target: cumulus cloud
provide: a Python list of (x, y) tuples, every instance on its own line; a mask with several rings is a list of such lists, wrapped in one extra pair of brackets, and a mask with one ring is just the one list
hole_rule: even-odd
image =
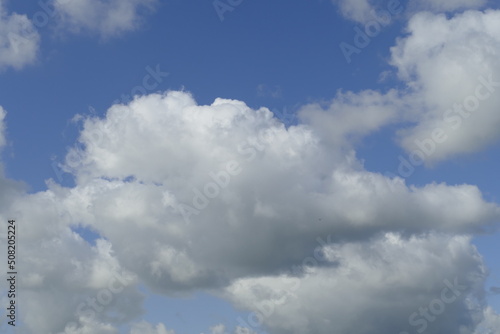
[(5, 9), (2, 1), (0, 1), (0, 70), (11, 67), (15, 69), (20, 69), (28, 65), (33, 63), (36, 59), (39, 47), (40, 37), (33, 25), (26, 15), (22, 15), (15, 13), (8, 13)]
[(496, 312), (489, 306), (484, 309), (483, 314), (483, 320), (478, 327), (474, 333), (475, 334), (500, 334), (500, 315)]
[[(286, 127), (265, 107), (254, 111), (241, 101), (217, 99), (210, 105), (199, 105), (189, 93), (175, 91), (139, 97), (126, 105), (113, 105), (103, 117), (85, 117), (79, 143), (68, 154), (65, 167), (75, 175), (76, 186), (68, 189), (49, 181), (47, 191), (29, 194), (13, 186), (0, 189), (0, 193), (10, 198), (1, 211), (0, 220), (16, 217), (23, 225), (22, 302), (25, 311), (22, 320), (29, 332), (82, 333), (114, 333), (118, 325), (132, 322), (141, 314), (143, 297), (137, 290), (138, 282), (144, 283), (155, 291), (175, 295), (201, 290), (217, 292), (241, 308), (253, 310), (255, 298), (279, 300), (284, 297), (279, 284), (300, 281), (300, 287), (290, 295), (289, 306), (283, 305), (264, 325), (281, 332), (291, 323), (301, 330), (333, 331), (355, 322), (351, 316), (337, 322), (328, 322), (330, 309), (342, 312), (348, 296), (352, 301), (348, 305), (353, 313), (367, 318), (366, 327), (359, 330), (397, 328), (406, 321), (395, 316), (415, 310), (416, 300), (423, 305), (432, 296), (442, 288), (443, 280), (458, 277), (478, 300), (484, 276), (481, 260), (467, 238), (459, 236), (477, 231), (499, 220), (500, 211), (497, 205), (485, 202), (476, 186), (435, 184), (417, 188), (365, 170), (342, 136), (366, 134), (379, 126), (356, 121), (356, 107), (351, 120), (347, 111), (340, 111), (338, 141), (332, 140), (317, 122)], [(437, 328), (452, 329), (459, 324), (471, 329), (479, 320), (471, 319), (476, 309), (467, 309), (461, 300), (449, 308), (447, 319), (435, 323)], [(103, 236), (93, 247), (71, 229), (76, 225), (90, 227)], [(136, 323), (131, 332), (171, 333), (161, 324)], [(325, 258), (315, 267), (289, 271), (311, 256)], [(363, 96), (358, 108), (371, 101), (382, 106), (384, 96), (370, 92)], [(383, 113), (378, 105), (371, 111), (375, 120), (393, 119), (393, 112)], [(333, 105), (343, 109), (353, 96), (339, 95)], [(250, 333), (256, 331), (251, 325), (239, 324), (236, 333)], [(383, 312), (390, 314), (386, 323), (377, 325), (376, 315)], [(342, 297), (326, 299), (325, 289), (330, 289)], [(311, 311), (300, 312), (301, 305), (311, 305)], [(344, 295), (349, 291), (361, 291), (356, 297)], [(394, 290), (407, 298), (394, 300)], [(323, 112), (311, 107), (312, 115)]]
[[(29, 195), (8, 189), (2, 189), (2, 195), (11, 199), (9, 205), (2, 210), (0, 217), (4, 222), (15, 217), (19, 232), (18, 247), (22, 252), (17, 261), (18, 271), (24, 273), (18, 277), (17, 288), (22, 291), (17, 298), (17, 302), (24, 307), (19, 319), (28, 333), (116, 333), (114, 326), (120, 323), (127, 322), (141, 314), (142, 295), (137, 291), (135, 274), (124, 270), (113, 255), (111, 244), (103, 240), (98, 240), (96, 246), (92, 246), (71, 230), (69, 216), (61, 211), (53, 190)], [(2, 242), (6, 242), (6, 236), (4, 232), (1, 236)], [(6, 304), (8, 300), (4, 298), (1, 303)]]
[(500, 40), (497, 32), (500, 28), (500, 11), (489, 10), (485, 12), (471, 11), (448, 18), (446, 16), (427, 13), (418, 14), (411, 19), (407, 27), (408, 36), (400, 39), (391, 50), (391, 62), (397, 69), (399, 77), (406, 82), (412, 92), (409, 97), (413, 101), (421, 101), (415, 104), (415, 125), (400, 131), (399, 135), (401, 145), (408, 151), (420, 150), (424, 152), (426, 163), (431, 164), (462, 154), (476, 152), (496, 142), (499, 137), (500, 116), (497, 111), (500, 105), (500, 64), (498, 60), (500, 53)]
[(110, 1), (100, 0), (96, 1), (88, 0), (74, 0), (70, 1), (64, 0), (53, 0), (54, 7), (59, 16), (61, 27), (76, 32), (87, 32), (96, 33), (104, 38), (112, 37), (138, 28), (144, 18), (144, 14), (152, 11), (157, 3), (157, 0), (114, 0)]
[(425, 332), (430, 334), (439, 333), (472, 333), (482, 318), (476, 313), (482, 313), (483, 297), (482, 285), (486, 276), (481, 258), (467, 237), (439, 235), (416, 236), (406, 239), (397, 234), (389, 233), (365, 242), (343, 243), (325, 247), (323, 260), (336, 265), (328, 266), (318, 266), (311, 260), (302, 275), (286, 275), (239, 279), (226, 289), (226, 294), (237, 306), (253, 312), (238, 320), (254, 329), (259, 330), (264, 326), (271, 333), (402, 333)]
[[(266, 108), (250, 109), (244, 102), (219, 98), (209, 105), (199, 105), (189, 93), (175, 91), (134, 98), (130, 103), (113, 105), (103, 117), (84, 117), (78, 143), (69, 151), (63, 168), (74, 175), (76, 186), (69, 189), (48, 181), (47, 190), (30, 195), (19, 185), (0, 176), (0, 220), (16, 217), (23, 225), (22, 295), (20, 300), (25, 310), (21, 319), (29, 332), (77, 334), (91, 333), (116, 334), (118, 325), (135, 321), (142, 311), (143, 296), (136, 289), (140, 281), (161, 294), (180, 295), (199, 290), (210, 291), (253, 313), (233, 330), (237, 334), (260, 332), (261, 325), (275, 333), (360, 333), (413, 331), (425, 327), (428, 333), (480, 334), (480, 327), (495, 328), (499, 316), (485, 305), (483, 288), (487, 270), (468, 236), (500, 221), (500, 207), (484, 200), (479, 189), (472, 185), (450, 185), (434, 183), (419, 187), (366, 170), (356, 156), (355, 142), (389, 124), (412, 121), (412, 126), (399, 132), (401, 145), (409, 151), (419, 147), (416, 141), (432, 138), (434, 129), (442, 127), (449, 139), (437, 145), (428, 162), (440, 161), (460, 153), (473, 152), (497, 140), (498, 115), (493, 112), (500, 102), (493, 91), (455, 130), (443, 115), (456, 101), (464, 103), (470, 94), (487, 94), (488, 86), (477, 89), (482, 80), (498, 80), (498, 11), (469, 12), (450, 18), (428, 13), (417, 14), (409, 23), (407, 36), (397, 41), (391, 60), (401, 80), (409, 85), (406, 90), (339, 92), (330, 102), (305, 105), (299, 112), (300, 124), (287, 127)], [(101, 2), (92, 8), (88, 1), (56, 2), (68, 25), (110, 36), (135, 28), (139, 2)], [(164, 324), (134, 323), (129, 333), (173, 334)], [(72, 230), (76, 226), (90, 227), (102, 236), (93, 247)], [(0, 146), (5, 145), (4, 110), (0, 108)], [(211, 328), (212, 334), (227, 331), (224, 323)], [(422, 315), (422, 307), (432, 311), (432, 320)], [(356, 4), (363, 9), (368, 2), (363, 1)], [(89, 22), (101, 22), (94, 28)]]
[[(142, 295), (137, 291), (137, 277), (120, 265), (113, 253), (112, 245), (103, 239), (97, 240), (95, 247), (90, 245), (71, 229), (71, 224), (78, 222), (58, 203), (58, 196), (64, 194), (64, 189), (50, 182), (46, 191), (28, 194), (23, 184), (8, 179), (0, 172), (0, 220), (5, 222), (10, 219), (16, 219), (17, 243), (18, 255), (16, 259), (16, 270), (23, 273), (17, 277), (16, 288), (23, 291), (16, 296), (17, 305), (22, 305), (23, 311), (18, 313), (18, 320), (25, 333), (50, 333), (81, 334), (90, 333), (113, 334), (117, 333), (116, 324), (127, 322), (141, 314)], [(1, 109), (0, 136), (5, 143), (4, 124), (5, 111)], [(7, 237), (4, 229), (0, 235), (0, 243), (7, 244)], [(8, 331), (6, 321), (2, 319), (0, 331)], [(8, 304), (7, 295), (3, 295), (0, 299), (3, 306)], [(2, 280), (0, 287), (5, 292), (7, 282)]]
[(266, 109), (252, 110), (240, 101), (218, 99), (211, 105), (198, 105), (188, 93), (170, 92), (163, 95), (154, 94), (136, 99), (128, 105), (114, 105), (104, 118), (87, 118), (80, 139), (81, 147), (75, 147), (68, 155), (67, 166), (76, 176), (77, 187), (69, 191), (61, 203), (87, 224), (111, 241), (119, 259), (129, 270), (139, 273), (148, 284), (162, 291), (171, 293), (200, 288), (214, 288), (224, 286), (234, 279), (249, 275), (277, 274), (317, 248), (316, 237), (332, 233), (336, 241), (367, 239), (382, 230), (392, 230), (412, 234), (430, 230), (460, 233), (477, 231), (499, 218), (499, 207), (483, 200), (480, 192), (475, 186), (431, 184), (421, 188), (408, 187), (400, 180), (389, 180), (384, 176), (364, 170), (351, 151), (323, 139), (315, 128), (304, 124), (287, 128)]

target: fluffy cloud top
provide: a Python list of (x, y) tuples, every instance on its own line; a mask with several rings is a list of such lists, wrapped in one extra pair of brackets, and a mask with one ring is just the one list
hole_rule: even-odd
[(144, 13), (152, 10), (156, 4), (158, 0), (114, 0), (110, 1), (104, 0), (73, 0), (69, 1), (65, 0), (53, 0), (53, 4), (57, 12), (60, 16), (60, 20), (63, 27), (75, 32), (87, 31), (99, 34), (104, 38), (112, 37), (121, 34), (125, 32), (134, 30), (140, 25)]
[(40, 36), (27, 16), (14, 13), (10, 14), (4, 9), (3, 2), (0, 0), (0, 70), (9, 67), (20, 69), (27, 65), (31, 64), (35, 61), (39, 46)]

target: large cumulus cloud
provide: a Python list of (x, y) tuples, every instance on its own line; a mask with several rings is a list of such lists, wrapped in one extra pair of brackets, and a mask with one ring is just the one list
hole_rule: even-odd
[[(211, 105), (198, 105), (189, 93), (176, 91), (137, 98), (128, 105), (115, 105), (101, 118), (85, 118), (79, 144), (68, 153), (65, 168), (75, 175), (76, 186), (68, 189), (49, 181), (47, 191), (31, 194), (9, 192), (12, 200), (0, 219), (15, 217), (25, 225), (23, 232), (25, 268), (22, 283), (27, 311), (22, 319), (28, 329), (70, 333), (115, 332), (114, 324), (133, 321), (141, 311), (141, 297), (136, 288), (137, 282), (143, 282), (156, 291), (176, 295), (202, 289), (214, 292), (241, 307), (252, 310), (251, 289), (237, 290), (234, 286), (267, 282), (300, 279), (300, 289), (293, 293), (298, 303), (321, 305), (334, 310), (346, 305), (345, 298), (325, 300), (320, 290), (313, 291), (313, 287), (339, 282), (339, 292), (364, 287), (364, 296), (353, 300), (349, 307), (364, 316), (379, 302), (387, 313), (404, 305), (403, 310), (411, 310), (423, 290), (429, 297), (442, 286), (444, 278), (464, 277), (470, 292), (478, 301), (485, 272), (481, 260), (466, 238), (458, 235), (472, 233), (499, 220), (499, 208), (494, 204), (485, 202), (477, 188), (469, 185), (430, 184), (419, 189), (365, 170), (344, 140), (338, 142), (327, 139), (321, 130), (306, 124), (286, 128), (265, 107), (255, 111), (241, 101), (218, 99)], [(320, 333), (341, 328), (324, 321), (330, 314), (303, 313), (299, 318), (293, 304), (280, 310), (264, 324), (279, 332), (293, 318), (299, 328), (313, 328)], [(127, 277), (130, 283), (99, 313), (81, 301), (100, 297), (116, 275)], [(481, 308), (467, 308), (461, 301), (449, 309), (451, 319), (467, 315), (460, 324), (471, 329), (481, 320), (473, 317)], [(388, 301), (389, 289), (382, 286), (386, 274), (391, 270), (399, 273), (393, 277), (397, 290), (408, 297), (407, 301)], [(103, 236), (93, 247), (70, 229), (76, 225), (91, 227)], [(289, 272), (311, 254), (325, 257), (316, 268)], [(405, 321), (394, 316), (381, 326), (374, 317), (367, 320), (369, 328), (399, 328)], [(346, 132), (363, 133), (373, 128), (346, 119)], [(134, 326), (164, 333), (166, 328), (139, 323)], [(45, 305), (66, 305), (55, 317)], [(356, 325), (354, 318), (346, 318), (342, 326)], [(435, 322), (442, 328), (453, 328), (448, 322)], [(432, 279), (422, 276), (433, 271)], [(374, 301), (365, 305), (368, 295)], [(329, 235), (322, 243), (317, 239)], [(410, 274), (422, 270), (421, 276)], [(357, 272), (354, 280), (350, 271)]]
[(302, 125), (285, 128), (267, 109), (253, 110), (240, 101), (218, 99), (211, 106), (199, 106), (188, 93), (170, 92), (163, 95), (155, 94), (136, 99), (129, 105), (118, 105), (111, 108), (104, 119), (90, 118), (85, 121), (79, 144), (68, 156), (67, 168), (75, 173), (78, 186), (67, 193), (64, 204), (86, 224), (99, 231), (112, 242), (119, 258), (129, 269), (142, 273), (144, 279), (164, 291), (223, 286), (235, 278), (244, 276), (276, 273), (300, 260), (317, 246), (315, 240), (319, 235), (332, 234), (336, 241), (366, 239), (383, 230), (398, 231), (405, 234), (420, 233), (431, 230), (453, 233), (473, 232), (498, 219), (499, 210), (496, 205), (484, 202), (478, 189), (470, 185), (449, 186), (442, 184), (431, 184), (422, 188), (408, 187), (400, 180), (390, 180), (381, 175), (364, 170), (351, 150), (323, 141), (313, 127)]

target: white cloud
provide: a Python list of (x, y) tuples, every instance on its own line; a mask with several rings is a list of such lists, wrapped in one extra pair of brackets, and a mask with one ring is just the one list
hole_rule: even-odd
[(151, 324), (144, 321), (139, 323), (133, 324), (133, 325), (131, 329), (130, 334), (175, 334), (175, 331), (171, 330), (167, 330), (164, 324), (160, 323), (155, 326)]
[[(190, 94), (176, 91), (139, 97), (127, 105), (113, 105), (103, 118), (85, 118), (79, 142), (66, 156), (65, 169), (75, 174), (76, 186), (68, 189), (48, 181), (48, 190), (29, 195), (22, 186), (0, 175), (0, 221), (16, 218), (22, 226), (22, 254), (19, 304), (23, 304), (22, 320), (28, 333), (115, 334), (119, 325), (136, 321), (142, 312), (143, 297), (136, 288), (140, 282), (160, 293), (179, 295), (202, 289), (217, 293), (243, 309), (264, 313), (263, 324), (274, 333), (397, 333), (426, 325), (428, 333), (483, 334), (480, 328), (498, 328), (498, 316), (482, 300), (486, 268), (468, 236), (500, 220), (500, 207), (485, 201), (477, 186), (432, 184), (421, 187), (408, 186), (400, 179), (393, 180), (366, 170), (354, 152), (355, 142), (391, 123), (411, 120), (417, 125), (400, 133), (403, 148), (414, 150), (414, 140), (426, 138), (436, 126), (445, 126), (442, 116), (448, 107), (476, 92), (478, 74), (500, 80), (498, 37), (500, 12), (468, 12), (451, 18), (427, 13), (417, 14), (408, 25), (409, 36), (400, 39), (392, 51), (392, 63), (409, 89), (402, 91), (339, 92), (330, 103), (305, 105), (298, 113), (303, 124), (287, 128), (266, 108), (252, 110), (244, 102), (218, 98), (210, 105), (198, 105)], [(152, 6), (153, 1), (55, 1), (65, 25), (76, 31), (91, 31), (107, 38), (136, 28), (140, 19), (139, 8)], [(500, 117), (495, 111), (500, 104), (498, 94), (493, 94), (448, 137), (427, 161), (440, 161), (460, 153), (474, 152), (496, 141)], [(421, 309), (440, 299), (445, 286), (456, 279), (467, 288), (432, 321), (422, 322)], [(342, 2), (344, 15), (361, 22), (371, 5), (367, 1)], [(132, 323), (130, 334), (174, 334), (164, 324)], [(78, 224), (93, 228), (105, 237), (92, 246), (70, 229)], [(1, 16), (8, 32), (31, 27), (25, 16)], [(6, 112), (0, 107), (0, 148), (6, 144), (4, 120)], [(257, 333), (255, 325), (236, 327), (235, 334)], [(211, 328), (211, 334), (224, 333), (227, 327), (222, 323)]]
[(351, 20), (362, 23), (370, 20), (370, 13), (373, 9), (372, 5), (369, 0), (331, 0), (338, 5), (341, 12), (343, 16)]
[(113, 325), (109, 324), (96, 322), (95, 320), (84, 318), (82, 318), (80, 326), (76, 327), (70, 327), (66, 328), (64, 332), (59, 334), (119, 334), (119, 332)]
[[(227, 296), (238, 306), (253, 312), (242, 318), (247, 325), (260, 332), (263, 325), (267, 331), (274, 333), (378, 333), (425, 332), (430, 334), (445, 333), (472, 333), (480, 319), (474, 318), (474, 314), (482, 308), (481, 304), (472, 307), (471, 301), (480, 301), (482, 297), (482, 285), (486, 275), (480, 256), (466, 237), (452, 237), (444, 235), (431, 235), (415, 237), (406, 240), (395, 234), (387, 234), (366, 242), (346, 243), (326, 247), (325, 252), (330, 266), (312, 266), (303, 276), (273, 276), (236, 280), (226, 291)], [(420, 311), (425, 307), (429, 313), (428, 321)]]
[[(198, 105), (187, 92), (171, 92), (140, 97), (127, 105), (114, 105), (104, 118), (86, 118), (80, 140), (83, 145), (68, 154), (67, 167), (75, 173), (77, 185), (70, 189), (49, 182), (47, 191), (30, 194), (4, 180), (0, 193), (9, 200), (2, 203), (0, 221), (13, 217), (23, 224), (22, 304), (25, 310), (22, 319), (28, 332), (113, 333), (119, 324), (130, 322), (140, 316), (143, 298), (135, 288), (140, 281), (156, 291), (174, 295), (202, 289), (230, 291), (228, 298), (237, 305), (248, 308), (256, 292), (266, 300), (281, 296), (268, 292), (278, 288), (282, 273), (322, 250), (329, 256), (328, 261), (306, 272), (295, 301), (277, 311), (278, 317), (265, 323), (280, 331), (288, 319), (300, 329), (316, 324), (318, 330), (325, 331), (338, 325), (322, 321), (330, 316), (318, 307), (325, 304), (325, 293), (314, 289), (337, 282), (348, 284), (337, 293), (357, 289), (385, 304), (376, 305), (361, 297), (353, 299), (352, 306), (374, 326), (373, 316), (369, 316), (369, 309), (399, 313), (398, 308), (373, 291), (390, 291), (382, 286), (384, 273), (395, 272), (395, 288), (407, 294), (410, 300), (425, 288), (436, 288), (441, 280), (475, 272), (482, 276), (481, 262), (465, 237), (435, 237), (438, 232), (453, 234), (471, 233), (499, 219), (500, 211), (496, 204), (486, 203), (476, 186), (433, 184), (420, 188), (408, 187), (402, 182), (391, 182), (381, 175), (364, 170), (344, 141), (327, 140), (324, 131), (313, 124), (285, 127), (265, 108), (253, 111), (241, 101), (218, 99), (211, 105)], [(180, 202), (193, 206), (194, 188), (204, 189), (214, 171), (222, 183), (227, 182), (215, 197), (186, 223), (178, 210)], [(107, 239), (90, 246), (69, 228), (77, 224), (92, 227)], [(377, 129), (360, 121), (359, 130), (345, 112), (338, 138), (351, 134), (363, 134)], [(128, 282), (119, 292), (111, 294), (112, 302), (92, 308), (90, 301), (107, 300), (117, 276)], [(241, 171), (226, 182), (221, 172), (231, 160), (239, 162)], [(241, 282), (262, 282), (272, 285), (263, 290), (234, 291)], [(164, 326), (138, 323), (131, 330), (170, 333)], [(419, 235), (409, 239), (397, 237), (376, 239), (384, 231), (398, 231), (407, 236)], [(367, 93), (359, 104), (384, 100), (379, 94)], [(294, 314), (300, 305), (310, 305), (317, 313)], [(467, 316), (465, 309), (458, 307), (451, 315)], [(399, 325), (403, 321), (391, 316), (389, 327)], [(342, 96), (332, 104), (347, 108)], [(317, 239), (329, 234), (329, 238), (323, 246)], [(256, 330), (243, 328), (235, 329), (242, 333)], [(402, 310), (415, 306), (409, 301)], [(62, 312), (52, 313), (56, 305)], [(382, 255), (370, 259), (370, 253)], [(340, 324), (348, 325), (348, 316)], [(352, 278), (351, 272), (361, 273)]]
[[(221, 323), (214, 326), (210, 327), (209, 332), (210, 330), (210, 334), (226, 334), (230, 333), (227, 330), (225, 325)], [(258, 333), (254, 331), (247, 327), (236, 326), (233, 332), (231, 333), (238, 334), (256, 334)], [(205, 333), (200, 333), (203, 334)]]
[[(142, 295), (137, 291), (137, 281), (134, 274), (124, 269), (117, 261), (110, 244), (103, 240), (99, 240), (94, 248), (70, 229), (70, 223), (76, 223), (64, 208), (60, 205), (58, 196), (64, 194), (64, 190), (54, 185), (49, 185), (49, 190), (33, 194), (27, 194), (21, 185), (17, 184), (0, 175), (0, 220), (16, 219), (17, 228), (17, 246), (19, 250), (16, 264), (17, 270), (23, 274), (18, 276), (17, 286), (22, 292), (16, 298), (18, 305), (22, 305), (23, 312), (19, 312), (17, 321), (21, 321), (24, 333), (56, 333), (77, 334), (92, 333), (113, 334), (117, 333), (115, 326), (123, 322), (127, 322), (141, 314)], [(0, 234), (1, 243), (6, 243), (6, 232)], [(5, 306), (8, 302), (5, 296), (1, 301)], [(5, 289), (5, 283), (1, 282), (1, 289)]]
[[(85, 118), (79, 144), (67, 155), (66, 166), (76, 177), (75, 188), (65, 188), (48, 181), (47, 191), (29, 194), (0, 177), (7, 186), (0, 188), (0, 194), (10, 200), (1, 202), (0, 220), (16, 217), (23, 225), (23, 294), (20, 298), (25, 311), (22, 319), (29, 333), (114, 333), (118, 325), (132, 322), (140, 315), (143, 298), (135, 288), (140, 281), (158, 292), (176, 295), (198, 290), (225, 291), (225, 297), (241, 308), (255, 310), (271, 301), (280, 305), (264, 323), (278, 333), (288, 331), (325, 333), (366, 324), (358, 333), (404, 330), (409, 315), (436, 296), (445, 279), (464, 278), (474, 298), (480, 296), (485, 272), (481, 259), (464, 234), (473, 233), (499, 220), (500, 210), (496, 204), (485, 202), (476, 186), (432, 184), (417, 188), (366, 170), (356, 158), (350, 140), (370, 133), (396, 118), (399, 98), (394, 91), (383, 95), (375, 92), (341, 93), (325, 108), (315, 105), (306, 106), (300, 114), (308, 123), (287, 128), (265, 108), (253, 110), (241, 101), (217, 99), (210, 105), (198, 105), (189, 93), (174, 91), (137, 98), (128, 105), (113, 105), (103, 118)], [(470, 326), (462, 333), (469, 334), (482, 319), (471, 318), (483, 305), (471, 308), (462, 300), (450, 306), (446, 316), (432, 323), (445, 332), (452, 332), (459, 325)], [(217, 192), (186, 222), (179, 208), (182, 203), (195, 207), (196, 189), (206, 193), (209, 187)], [(105, 238), (92, 247), (69, 228), (77, 224), (92, 227)], [(131, 333), (173, 334), (163, 324), (153, 325), (143, 322), (132, 325)], [(89, 301), (102, 300), (115, 285), (109, 285), (118, 276), (128, 282), (121, 291), (111, 294), (112, 302), (93, 309)], [(316, 266), (295, 273), (296, 278), (282, 274), (323, 252), (328, 257)], [(283, 292), (283, 283), (300, 282), (300, 287), (292, 293)], [(229, 174), (227, 165), (232, 161), (238, 162), (238, 173)], [(323, 125), (326, 121), (339, 130), (332, 136)], [(236, 333), (253, 333), (255, 328), (244, 326), (236, 329)], [(330, 234), (325, 243), (317, 240)], [(55, 306), (63, 311), (54, 314)], [(290, 302), (281, 303), (285, 296)]]
[(257, 334), (257, 332), (252, 330), (247, 327), (236, 326), (234, 334)]
[(226, 328), (224, 324), (219, 324), (210, 328), (210, 333), (213, 334), (225, 334), (226, 332)]
[(483, 320), (474, 333), (475, 334), (500, 334), (500, 315), (496, 312), (489, 306), (484, 309), (483, 316)]
[[(291, 126), (287, 129), (266, 109), (252, 110), (240, 101), (218, 99), (211, 105), (199, 106), (187, 92), (170, 92), (163, 95), (154, 94), (136, 99), (128, 105), (114, 105), (104, 117), (86, 119), (80, 139), (82, 148), (77, 147), (68, 155), (67, 168), (75, 173), (78, 184), (60, 201), (76, 216), (110, 240), (118, 260), (129, 270), (139, 273), (144, 281), (159, 290), (173, 294), (194, 289), (225, 286), (232, 280), (250, 275), (269, 275), (285, 270), (318, 247), (316, 237), (332, 234), (335, 240), (364, 240), (384, 230), (419, 233), (431, 230), (453, 233), (471, 233), (498, 219), (500, 211), (496, 205), (485, 202), (477, 187), (465, 185), (455, 186), (431, 184), (421, 188), (408, 187), (397, 180), (393, 182), (381, 175), (364, 170), (351, 150), (340, 143), (322, 138), (323, 130), (310, 125)], [(372, 131), (367, 123), (356, 124), (345, 111), (344, 129), (337, 135)], [(225, 171), (230, 160), (238, 163), (239, 172), (232, 176)], [(189, 205), (195, 212), (186, 223), (180, 205)], [(379, 101), (381, 96), (368, 94), (366, 101)], [(218, 187), (212, 178), (226, 184)], [(199, 192), (210, 194), (204, 201)]]
[[(397, 67), (399, 77), (407, 83), (412, 92), (407, 98), (414, 102), (414, 118), (416, 125), (400, 132), (401, 145), (408, 151), (419, 149), (426, 143), (430, 153), (425, 155), (428, 165), (462, 154), (476, 152), (496, 142), (499, 138), (500, 115), (497, 111), (500, 106), (500, 66), (497, 60), (500, 55), (500, 38), (497, 33), (500, 29), (500, 11), (489, 10), (485, 12), (468, 11), (448, 19), (443, 15), (436, 15), (428, 13), (417, 14), (408, 24), (408, 37), (399, 39), (396, 46), (391, 49), (392, 57), (391, 63)], [(440, 140), (433, 140), (435, 131), (441, 131)]]
[(91, 32), (96, 33), (105, 38), (112, 37), (138, 28), (142, 22), (144, 13), (152, 11), (157, 3), (157, 0), (111, 0), (113, 1), (99, 0), (94, 1), (90, 0), (53, 0), (54, 7), (59, 15), (61, 27), (76, 32)]
[(20, 69), (35, 62), (39, 47), (40, 37), (33, 25), (26, 15), (22, 15), (15, 13), (8, 14), (5, 9), (2, 1), (0, 1), (0, 70), (10, 67), (16, 69)]

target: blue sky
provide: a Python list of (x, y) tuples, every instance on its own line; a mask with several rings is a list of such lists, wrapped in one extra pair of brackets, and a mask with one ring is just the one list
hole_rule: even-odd
[[(500, 268), (498, 261), (500, 206), (498, 111), (500, 104), (496, 81), (500, 81), (499, 5), (485, 0), (393, 1), (356, 0), (276, 1), (49, 0), (29, 3), (0, 0), (0, 108), (2, 161), (1, 218), (18, 220), (31, 231), (17, 237), (27, 249), (19, 255), (25, 273), (20, 282), (27, 295), (19, 298), (19, 322), (24, 334), (40, 328), (48, 333), (262, 333), (313, 333), (426, 332), (498, 333), (500, 321)], [(103, 311), (87, 319), (76, 312), (80, 300), (100, 294), (118, 273), (126, 272), (130, 282)], [(449, 305), (439, 300), (444, 282), (458, 278), (468, 289)], [(432, 320), (411, 321), (412, 313), (434, 302), (447, 307)], [(47, 297), (65, 309), (59, 319), (43, 312)], [(303, 263), (320, 249), (327, 259), (308, 267)], [(237, 321), (253, 315), (264, 314), (259, 327)], [(282, 288), (295, 277), (300, 283), (297, 289)], [(207, 185), (216, 182), (216, 196), (207, 195)], [(206, 205), (196, 206), (197, 193), (205, 194)], [(226, 175), (227, 184), (218, 183), (212, 175)], [(295, 266), (302, 266), (301, 276), (287, 273)], [(317, 238), (335, 237), (326, 245), (318, 245)], [(232, 160), (241, 168), (232, 174), (228, 166)], [(64, 326), (78, 317), (77, 330)], [(345, 44), (358, 50), (346, 57)], [(255, 154), (246, 157), (241, 142)], [(412, 171), (401, 173), (403, 159)], [(418, 143), (432, 145), (426, 154)], [(466, 111), (452, 111), (458, 102)], [(44, 293), (54, 284), (58, 293)], [(263, 305), (274, 305), (267, 316)], [(117, 321), (109, 314), (118, 314), (125, 320)], [(2, 330), (12, 330), (3, 319)], [(216, 8), (232, 8), (221, 14)]]

